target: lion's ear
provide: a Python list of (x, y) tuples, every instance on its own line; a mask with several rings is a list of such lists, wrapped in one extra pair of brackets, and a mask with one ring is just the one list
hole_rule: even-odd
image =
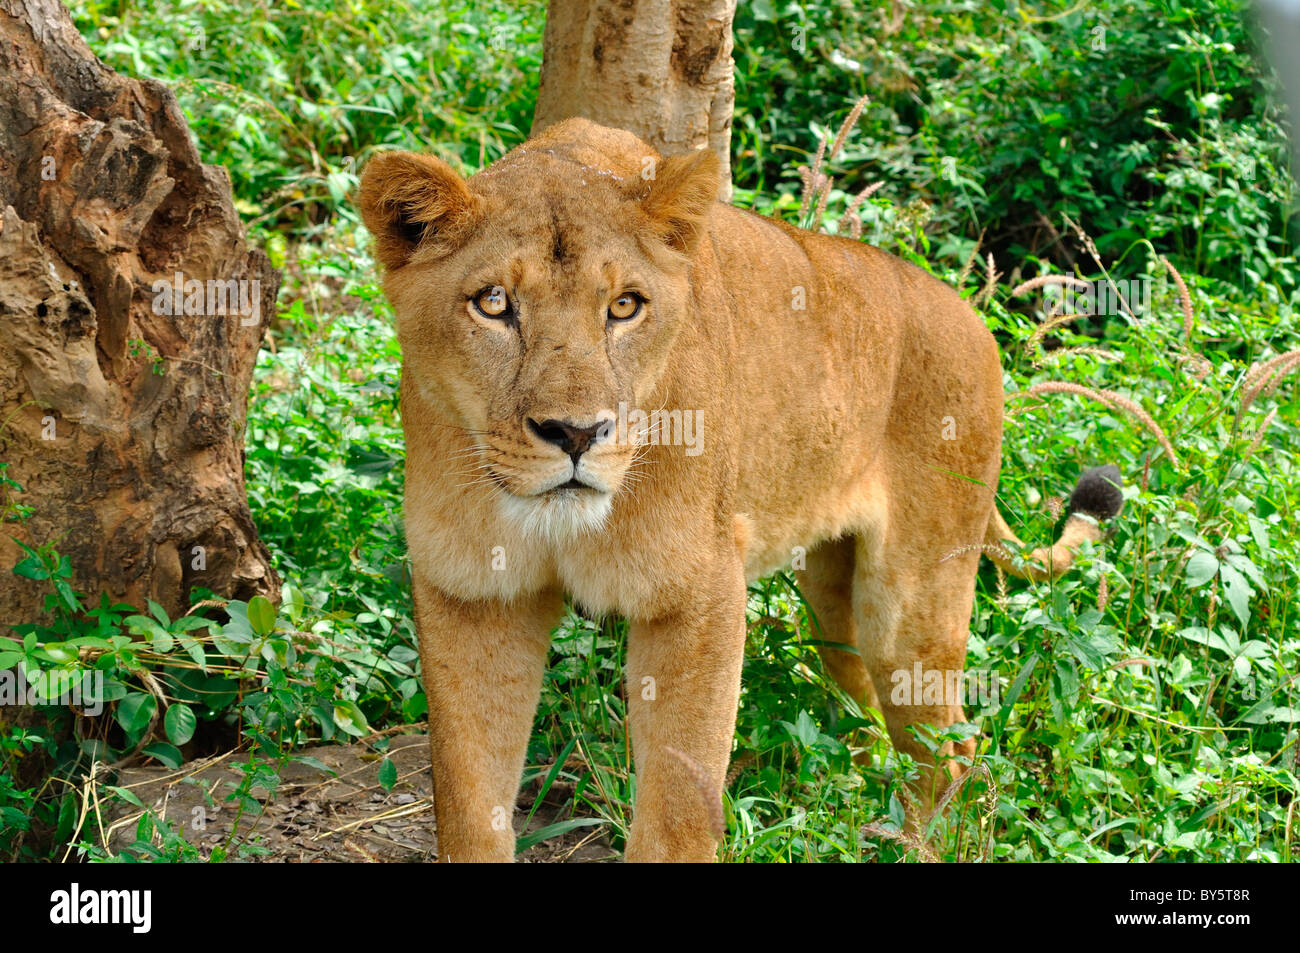
[(364, 223), (374, 237), (376, 258), (389, 270), (405, 264), (416, 249), (424, 245), (442, 245), (448, 252), (477, 217), (481, 200), (470, 191), (464, 179), (437, 157), (406, 152), (384, 152), (376, 155), (367, 163), (360, 182), (359, 205)]
[(720, 185), (720, 160), (711, 150), (705, 149), (690, 154), (670, 157), (658, 160), (654, 178), (647, 193), (641, 200), (641, 207), (648, 217), (657, 236), (675, 250), (689, 255), (695, 248), (704, 231), (709, 211), (718, 197)]

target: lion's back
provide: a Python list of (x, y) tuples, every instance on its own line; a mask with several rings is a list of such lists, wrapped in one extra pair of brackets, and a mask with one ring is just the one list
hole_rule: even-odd
[[(840, 526), (851, 523), (861, 498), (843, 494), (886, 459), (929, 459), (981, 481), (995, 475), (1001, 436), (1002, 381), (996, 343), (980, 317), (950, 286), (915, 266), (866, 243), (814, 233), (740, 209), (718, 206), (711, 227), (711, 247), (722, 300), (730, 303), (731, 354), (727, 364), (743, 465), (739, 485), (741, 506), (759, 516), (757, 524), (777, 528), (754, 542), (776, 554), (810, 524)], [(970, 439), (935, 449), (945, 418), (957, 419)]]

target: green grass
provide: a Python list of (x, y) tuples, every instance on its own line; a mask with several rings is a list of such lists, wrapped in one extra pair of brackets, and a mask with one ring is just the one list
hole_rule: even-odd
[[(743, 4), (737, 20), (736, 202), (796, 219), (797, 172), (863, 92), (873, 98), (836, 161), (825, 221), (834, 230), (851, 196), (873, 181), (885, 183), (860, 209), (864, 238), (933, 271), (974, 301), (1001, 345), (1008, 394), (1056, 380), (1119, 393), (1146, 411), (1176, 449), (1178, 466), (1139, 419), (1081, 394), (1051, 393), (1009, 404), (999, 502), (1021, 537), (1043, 543), (1060, 528), (1054, 506), (1088, 465), (1116, 462), (1128, 483), (1126, 507), (1109, 537), (1055, 585), (1003, 581), (987, 563), (980, 574), (966, 667), (998, 675), (1001, 700), (968, 713), (981, 734), (976, 763), (947, 813), (918, 839), (901, 830), (910, 762), (889, 747), (878, 713), (860, 711), (827, 681), (798, 589), (785, 573), (755, 584), (723, 857), (738, 862), (949, 860), (1295, 860), (1300, 673), (1297, 390), (1291, 377), (1241, 409), (1251, 364), (1298, 347), (1294, 191), (1283, 165), (1285, 142), (1234, 3), (1044, 5), (1032, 19), (998, 3), (930, 5), (891, 27), (890, 4), (763, 2)], [(434, 150), (471, 173), (525, 137), (540, 63), (541, 4), (307, 0), (294, 4), (81, 2), (73, 11), (95, 50), (116, 68), (174, 86), (206, 159), (226, 165), (253, 235), (287, 271), (278, 317), (256, 368), (247, 439), (248, 492), (259, 530), (292, 588), (277, 617), (232, 625), (224, 643), (205, 641), (216, 678), (244, 679), (246, 694), (196, 682), (165, 638), (113, 662), (127, 694), (142, 697), (140, 667), (168, 674), (166, 701), (193, 706), (201, 723), (237, 725), (250, 742), (249, 771), (269, 772), (298, 745), (423, 719), (401, 525), (400, 351), (348, 193), (367, 154), (390, 145)], [(633, 797), (621, 679), (625, 626), (568, 615), (556, 632), (527, 770), (623, 846)], [(1099, 279), (1150, 279), (1151, 312), (1059, 326), (1041, 350), (1042, 302), (1010, 292), (1021, 279), (1064, 270)], [(0, 812), (18, 826), (51, 791), (17, 787), (0, 771)], [(147, 829), (137, 853), (160, 860), (190, 857), (169, 832)], [(1190, 335), (1161, 255), (1184, 272), (1194, 313)], [(6, 762), (51, 740), (8, 729), (0, 737)], [(54, 641), (81, 632), (65, 598), (43, 638)], [(128, 744), (147, 729), (139, 700), (122, 722)], [(793, 25), (807, 25), (808, 53), (795, 58), (789, 45)], [(58, 789), (49, 822), (64, 835), (68, 801)], [(1071, 230), (1067, 215), (1097, 240), (1100, 263)], [(21, 495), (6, 490), (5, 518), (20, 517)], [(985, 289), (985, 253), (1005, 275)], [(80, 754), (61, 749), (62, 769), (73, 778)], [(1107, 50), (1089, 44), (1096, 25), (1107, 26)], [(57, 579), (57, 559), (26, 568)], [(979, 265), (963, 270), (983, 231)], [(124, 740), (98, 739), (118, 755)]]

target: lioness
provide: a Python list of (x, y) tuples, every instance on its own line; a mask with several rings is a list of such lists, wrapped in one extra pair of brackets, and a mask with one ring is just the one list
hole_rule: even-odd
[[(440, 857), (448, 861), (512, 860), (512, 814), (549, 644), (566, 593), (585, 608), (630, 619), (625, 680), (638, 790), (627, 860), (711, 860), (717, 847), (711, 823), (731, 752), (745, 637), (747, 582), (807, 556), (798, 578), (824, 638), (857, 651), (822, 650), (825, 665), (847, 693), (883, 712), (894, 745), (932, 764), (905, 727), (914, 722), (945, 726), (964, 718), (959, 705), (893, 705), (891, 672), (962, 669), (981, 543), (1015, 539), (995, 509), (1004, 401), (999, 354), (980, 318), (947, 285), (875, 247), (802, 230), (720, 203), (718, 161), (709, 151), (664, 159), (632, 134), (577, 119), (556, 124), (467, 181), (435, 157), (391, 152), (375, 156), (364, 171), (359, 202), (395, 313), (403, 356), (402, 415), (407, 444), (405, 516), (429, 717)], [(1060, 543), (1034, 554), (1030, 574), (1058, 573), (1118, 508), (1117, 472), (1108, 467), (1081, 480)], [(699, 446), (673, 445), (675, 413), (692, 414)], [(671, 426), (627, 428), (620, 421), (658, 412)]]

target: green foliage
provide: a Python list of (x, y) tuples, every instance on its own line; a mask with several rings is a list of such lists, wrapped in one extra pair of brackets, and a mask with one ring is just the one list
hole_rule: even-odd
[[(870, 96), (857, 127), (827, 171), (834, 179), (823, 214), (805, 213), (802, 225), (846, 229), (850, 200), (873, 182), (883, 185), (858, 211), (865, 238), (944, 278), (975, 303), (1002, 345), (1008, 393), (1062, 380), (1129, 398), (1165, 433), (1178, 459), (1134, 416), (1081, 393), (1047, 393), (1009, 403), (999, 500), (1021, 537), (1043, 542), (1058, 530), (1053, 506), (1085, 466), (1114, 461), (1128, 483), (1126, 507), (1109, 536), (1057, 584), (1005, 584), (988, 565), (980, 574), (967, 668), (996, 677), (997, 697), (966, 708), (971, 724), (921, 738), (932, 746), (979, 728), (979, 753), (946, 814), (917, 835), (904, 827), (912, 763), (889, 746), (878, 712), (858, 710), (823, 673), (807, 609), (785, 573), (751, 587), (750, 630), (722, 856), (732, 861), (985, 860), (1294, 860), (1296, 843), (1299, 542), (1291, 526), (1299, 495), (1296, 388), (1288, 379), (1260, 391), (1247, 369), (1298, 343), (1295, 187), (1285, 168), (1285, 140), (1237, 0), (1052, 5), (753, 0), (736, 14), (735, 199), (792, 221), (799, 216), (798, 173), (861, 95)], [(16, 571), (47, 590), (47, 619), (0, 643), (0, 669), (20, 666), (52, 686), (87, 670), (103, 672), (112, 718), (74, 725), (67, 706), (47, 708), (52, 730), (0, 729), (0, 853), (33, 856), (23, 831), (38, 822), (89, 859), (198, 860), (181, 836), (144, 808), (132, 848), (113, 857), (86, 837), (76, 794), (90, 756), (112, 760), (137, 748), (165, 765), (187, 758), (216, 729), (239, 730), (247, 746), (238, 810), (260, 812), (251, 786), (273, 789), (279, 765), (307, 740), (345, 740), (424, 717), (401, 527), (400, 351), (347, 195), (368, 152), (389, 145), (432, 150), (472, 172), (523, 139), (530, 121), (541, 49), (542, 4), (360, 1), (247, 8), (231, 3), (91, 2), (73, 5), (79, 26), (110, 66), (172, 84), (207, 160), (229, 168), (241, 209), (286, 275), (279, 316), (258, 362), (248, 422), (247, 480), (255, 520), (288, 584), (282, 605), (226, 603), (227, 622), (91, 601), (71, 590), (66, 562), (51, 547), (29, 547)], [(624, 846), (634, 793), (622, 677), (625, 625), (568, 614), (555, 635), (524, 780), (536, 801), (564, 799), (575, 815), (520, 839), (519, 847), (586, 825)], [(1150, 281), (1151, 310), (1043, 328), (1047, 310), (1010, 289), (1021, 278), (1059, 272)], [(17, 761), (45, 754), (56, 767), (43, 789), (15, 785)], [(980, 238), (1007, 281), (962, 269)], [(1190, 334), (1161, 255), (1189, 276)], [(0, 467), (4, 521), (22, 518), (21, 492)], [(395, 780), (388, 760), (377, 767), (381, 788)], [(1096, 241), (1089, 255), (1067, 217)], [(249, 849), (231, 839), (212, 860)]]
[(942, 236), (940, 259), (955, 261), (981, 232), (998, 256), (1043, 255), (1062, 267), (1074, 264), (1056, 232), (1065, 216), (1085, 226), (1105, 256), (1119, 256), (1140, 239), (1202, 277), (1240, 287), (1274, 284), (1286, 299), (1296, 293), (1296, 191), (1287, 167), (1286, 140), (1255, 53), (1246, 4), (1233, 0), (1109, 2), (1031, 7), (1013, 2), (914, 4), (834, 2), (807, 5), (766, 0), (740, 6), (736, 22), (737, 98), (735, 132), (739, 186), (770, 190), (791, 173), (787, 150), (820, 131), (861, 95), (871, 97), (836, 177), (847, 192), (881, 180), (883, 198), (930, 205), (929, 234)]
[(544, 5), (539, 1), (484, 4), (457, 0), (412, 4), (390, 0), (354, 0), (342, 6), (332, 0), (250, 5), (229, 0), (181, 0), (153, 3), (128, 0), (88, 0), (70, 5), (78, 27), (106, 63), (131, 75), (153, 77), (173, 85), (206, 162), (223, 165), (230, 172), (241, 211), (255, 222), (308, 229), (347, 209), (347, 199), (366, 156), (377, 145), (436, 151), (450, 161), (480, 167), (523, 138), (531, 122), (540, 57)]
[[(925, 228), (941, 240), (939, 258), (949, 264), (982, 232), (997, 255), (1043, 255), (1059, 266), (1073, 264), (1057, 232), (1065, 215), (1086, 226), (1105, 256), (1120, 255), (1139, 238), (1208, 281), (1276, 285), (1286, 299), (1296, 294), (1296, 192), (1287, 170), (1285, 141), (1241, 0), (1106, 2), (1036, 9), (1010, 2), (907, 5), (885, 2), (760, 0), (739, 5), (735, 23), (736, 101), (733, 144), (736, 186), (764, 194), (791, 176), (790, 156), (860, 95), (870, 96), (855, 143), (845, 151), (838, 184), (851, 193), (879, 180), (885, 198), (927, 208)], [(111, 66), (171, 83), (207, 159), (230, 169), (240, 206), (255, 227), (317, 233), (336, 215), (353, 216), (347, 198), (364, 158), (377, 146), (430, 149), (471, 172), (525, 138), (534, 105), (545, 7), (539, 0), (518, 4), (354, 2), (341, 9), (322, 0), (252, 9), (228, 2), (125, 3), (120, 0), (87, 0), (72, 6), (77, 25)], [(274, 232), (265, 238), (280, 255), (283, 241)]]
[[(173, 620), (159, 604), (149, 601), (147, 615), (101, 595), (98, 604), (72, 591), (70, 562), (48, 545), (34, 548), (19, 543), (25, 554), (13, 573), (46, 586), (45, 622), (12, 626), (21, 641), (0, 637), (0, 672), (10, 685), (29, 685), (32, 701), (51, 726), (47, 736), (10, 726), (0, 733), (0, 811), (7, 819), (0, 852), (30, 858), (34, 849), (21, 841), (34, 820), (57, 827), (55, 845), (72, 839), (79, 852), (93, 859), (188, 859), (177, 833), (150, 812), (145, 814), (163, 847), (133, 845), (124, 858), (108, 854), (84, 829), (88, 792), (97, 779), (92, 765), (114, 765), (139, 754), (174, 770), (197, 754), (196, 733), (221, 736), (233, 731), (249, 760), (233, 764), (245, 773), (244, 783), (225, 798), (236, 803), (236, 821), (221, 856), (230, 851), (245, 810), (262, 808), (249, 792), (254, 785), (273, 791), (280, 769), (306, 740), (363, 737), (372, 732), (367, 716), (355, 699), (358, 685), (393, 677), (415, 686), (411, 665), (376, 654), (366, 642), (335, 641), (337, 619), (317, 613), (293, 584), (287, 582), (279, 609), (260, 595), (248, 601), (217, 601), (226, 621), (220, 623), (199, 613), (208, 601)], [(39, 749), (53, 761), (51, 776), (70, 790), (18, 788), (16, 760)], [(126, 790), (108, 785), (106, 792), (141, 807)]]
[(250, 411), (247, 444), (247, 487), (260, 532), (282, 573), (299, 581), (302, 611), (318, 616), (312, 631), (330, 640), (355, 671), (350, 685), (367, 717), (382, 722), (423, 718), (425, 696), (413, 669), (417, 659), (401, 516), (403, 441), (398, 420), (399, 352), (388, 309), (370, 273), (352, 263), (354, 233), (347, 230), (300, 262), (301, 273), (293, 278), (290, 302), (272, 334), (272, 347), (260, 352)]

